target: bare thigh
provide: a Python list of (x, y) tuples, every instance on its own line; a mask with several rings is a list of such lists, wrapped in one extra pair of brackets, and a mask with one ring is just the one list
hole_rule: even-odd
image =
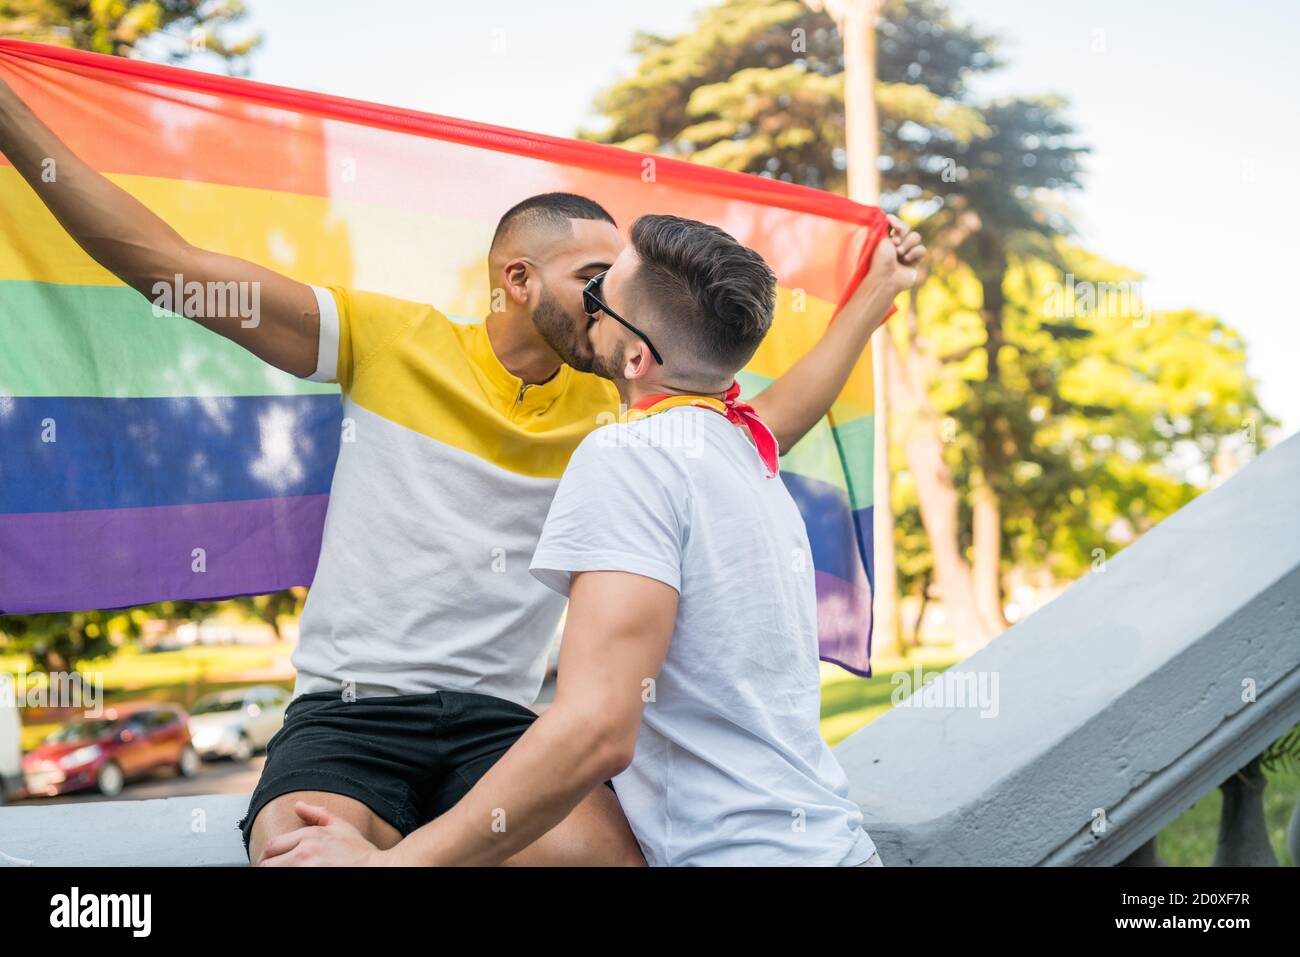
[(504, 862), (505, 866), (645, 866), (644, 858), (612, 789), (602, 784), (591, 792), (563, 821), (532, 844)]
[(312, 791), (295, 791), (278, 796), (262, 807), (254, 821), (249, 838), (249, 855), (251, 864), (259, 864), (263, 848), (272, 838), (306, 826), (294, 809), (296, 802), (301, 801), (321, 806), (350, 823), (373, 844), (382, 850), (392, 847), (401, 840), (400, 832), (358, 800), (332, 792)]

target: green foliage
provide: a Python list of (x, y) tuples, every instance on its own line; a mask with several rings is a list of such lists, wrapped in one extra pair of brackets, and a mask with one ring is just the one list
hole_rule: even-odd
[[(1003, 457), (1011, 464), (995, 484), (1004, 520), (1003, 558), (1010, 564), (1048, 568), (1057, 579), (1072, 580), (1098, 559), (1113, 553), (1208, 488), (1211, 467), (1222, 456), (1248, 457), (1263, 449), (1263, 434), (1276, 422), (1260, 408), (1241, 337), (1219, 320), (1194, 310), (1149, 313), (1136, 295), (1105, 296), (1084, 309), (1066, 294), (1094, 288), (1128, 290), (1136, 275), (1060, 240), (1049, 262), (1029, 258), (1009, 269), (1002, 289), (1005, 303), (998, 383), (989, 383), (981, 285), (968, 265), (935, 276), (921, 292), (920, 336), (945, 360), (930, 393), (938, 409), (957, 423), (944, 453), (959, 488), (965, 488), (981, 462), (989, 417), (998, 417)], [(899, 540), (905, 554), (916, 542)]]
[[(930, 397), (952, 426), (943, 438), (944, 457), (959, 491), (989, 480), (1001, 510), (1003, 561), (1074, 578), (1207, 488), (1212, 465), (1223, 455), (1252, 455), (1273, 420), (1260, 408), (1239, 335), (1216, 318), (1188, 309), (1148, 315), (1138, 296), (1119, 303), (1085, 301), (1089, 289), (1130, 288), (1141, 277), (1077, 247), (1065, 195), (1081, 187), (1081, 156), (1088, 151), (1065, 116), (1066, 103), (1054, 96), (1019, 97), (979, 104), (969, 96), (968, 80), (1000, 66), (996, 39), (954, 19), (944, 0), (889, 0), (876, 26), (882, 203), (921, 223), (934, 271), (919, 296), (919, 329), (905, 344), (940, 357)], [(596, 98), (608, 125), (590, 138), (840, 192), (845, 188), (842, 42), (832, 19), (793, 0), (727, 0), (699, 12), (693, 29), (679, 36), (637, 35), (635, 71)], [(905, 471), (895, 475), (893, 504), (900, 579), (905, 590), (920, 590), (934, 573), (913, 483)], [(964, 497), (959, 508), (959, 546), (971, 546), (971, 503)]]
[(148, 616), (141, 609), (122, 611), (91, 611), (9, 616), (0, 618), (0, 653), (27, 653), (32, 657), (33, 669), (48, 672), (72, 672), (82, 659), (108, 656), (124, 641), (139, 636), (141, 627)]
[(0, 0), (0, 35), (31, 40), (119, 56), (140, 56), (153, 60), (184, 61), (199, 49), (225, 59), (232, 70), (242, 65), (243, 58), (260, 43), (260, 36), (233, 37), (230, 28), (247, 15), (243, 0)]
[(170, 601), (122, 609), (0, 616), (0, 655), (26, 654), (31, 656), (33, 669), (47, 672), (69, 672), (75, 670), (79, 662), (97, 658), (110, 658), (129, 643), (139, 639), (146, 622), (159, 619), (173, 622), (202, 620), (232, 609), (246, 619), (259, 619), (275, 629), (278, 636), (283, 620), (298, 617), (304, 605), (307, 588), (296, 587), (271, 594), (241, 597), (219, 602)]
[(1260, 757), (1260, 764), (1264, 771), (1272, 773), (1285, 771), (1294, 774), (1300, 773), (1300, 724), (1297, 724), (1271, 745)]
[[(595, 104), (608, 121), (606, 129), (583, 135), (603, 142), (840, 192), (845, 186), (843, 56), (841, 39), (832, 18), (793, 0), (730, 0), (699, 12), (694, 29), (675, 38), (638, 33), (631, 48), (641, 59), (634, 74), (601, 93)], [(891, 0), (877, 30), (878, 72), (883, 82), (878, 91), (885, 189), (939, 180), (950, 143), (967, 141), (986, 130), (979, 113), (958, 101), (969, 75), (996, 67), (991, 39), (954, 22), (943, 4), (930, 0)]]

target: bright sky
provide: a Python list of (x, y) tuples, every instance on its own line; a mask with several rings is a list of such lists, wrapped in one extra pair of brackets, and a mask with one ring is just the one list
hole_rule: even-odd
[[(1074, 202), (1087, 248), (1145, 274), (1144, 294), (1153, 309), (1192, 307), (1218, 314), (1244, 334), (1265, 407), (1284, 422), (1280, 437), (1300, 430), (1300, 322), (1286, 281), (1300, 266), (1300, 193), (1287, 174), (1300, 151), (1300, 73), (1291, 61), (1300, 33), (1293, 0), (1261, 0), (1236, 6), (1202, 0), (1092, 0), (1086, 6), (1070, 0), (952, 0), (956, 14), (1002, 36), (1009, 66), (979, 88), (990, 95), (1057, 93), (1071, 101), (1070, 116), (1095, 150), (1084, 190)], [(668, 34), (687, 29), (700, 0), (658, 0), (650, 4), (509, 0), (443, 9), (424, 0), (393, 0), (361, 6), (337, 0), (248, 0), (253, 23), (267, 38), (251, 67), (255, 79), (568, 137), (595, 120), (589, 109), (595, 93), (633, 65), (628, 43), (637, 28)]]

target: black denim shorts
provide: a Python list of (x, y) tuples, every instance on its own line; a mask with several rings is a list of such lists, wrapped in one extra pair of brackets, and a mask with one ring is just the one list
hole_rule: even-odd
[(323, 791), (355, 798), (405, 836), (455, 805), (538, 717), (532, 710), (502, 699), (475, 693), (445, 692), (364, 698), (347, 702), (336, 692), (303, 693), (289, 703), (283, 726), (268, 743), (265, 763), (245, 817), (238, 822), (247, 852), (254, 818), (272, 799), (294, 791)]

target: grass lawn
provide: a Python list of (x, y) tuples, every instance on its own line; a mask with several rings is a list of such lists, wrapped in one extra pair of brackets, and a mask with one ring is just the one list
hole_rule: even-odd
[[(821, 727), (823, 737), (833, 746), (892, 707), (891, 697), (895, 687), (890, 680), (895, 671), (881, 671), (869, 679), (859, 678), (835, 666), (823, 664)], [(1158, 853), (1170, 866), (1209, 866), (1216, 848), (1222, 793), (1216, 788), (1159, 833), (1157, 840)], [(1285, 846), (1287, 826), (1300, 794), (1300, 771), (1279, 769), (1268, 776), (1269, 782), (1265, 790), (1265, 815), (1272, 847), (1281, 864), (1295, 867)], [(942, 671), (954, 664), (955, 659), (924, 661), (925, 673)], [(909, 664), (900, 670), (910, 671), (913, 665)]]
[[(1222, 792), (1216, 788), (1159, 833), (1157, 844), (1158, 853), (1167, 864), (1177, 866), (1208, 866), (1214, 857), (1222, 798)], [(1286, 829), (1300, 794), (1300, 772), (1280, 768), (1267, 775), (1268, 783), (1264, 792), (1265, 816), (1271, 845), (1280, 863), (1285, 866), (1296, 866), (1285, 846)]]
[[(891, 699), (896, 687), (891, 681), (891, 676), (899, 670), (880, 670), (870, 678), (860, 678), (834, 665), (821, 663), (822, 687), (821, 728), (823, 736), (832, 747), (892, 707)], [(956, 663), (956, 658), (924, 660), (924, 672), (941, 672)], [(903, 670), (910, 671), (913, 666), (909, 663)]]

